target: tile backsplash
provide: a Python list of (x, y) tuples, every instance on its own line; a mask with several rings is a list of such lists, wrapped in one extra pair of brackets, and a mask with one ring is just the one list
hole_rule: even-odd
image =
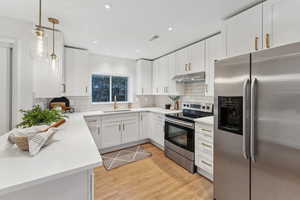
[[(184, 83), (184, 94), (185, 95), (181, 96), (180, 103), (184, 101), (198, 102), (199, 101), (207, 103), (213, 103), (213, 97), (209, 97), (205, 96), (206, 85), (201, 82), (197, 82), (193, 83)], [(74, 107), (77, 112), (91, 111), (100, 110), (113, 110), (113, 104), (102, 104), (104, 103), (95, 104), (91, 102), (91, 97), (67, 97), (70, 101), (71, 106)], [(144, 107), (159, 107), (164, 108), (166, 104), (173, 104), (167, 96), (136, 96), (132, 105), (133, 108)], [(51, 99), (35, 99), (33, 104), (38, 104), (43, 107), (47, 107)], [(128, 104), (126, 103), (118, 103), (118, 109), (128, 109)]]

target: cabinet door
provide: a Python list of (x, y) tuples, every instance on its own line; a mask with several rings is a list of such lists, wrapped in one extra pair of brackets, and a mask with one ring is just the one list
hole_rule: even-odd
[(153, 71), (152, 66), (152, 61), (143, 60), (139, 60), (137, 63), (137, 95), (148, 95), (152, 94), (152, 75)]
[(159, 74), (160, 93), (163, 94), (167, 94), (168, 84), (168, 79), (170, 78), (169, 73), (169, 61), (168, 56), (165, 56), (160, 59)]
[(206, 61), (205, 70), (206, 76), (205, 80), (206, 84), (206, 96), (214, 96), (214, 78), (215, 60), (220, 59), (222, 56), (222, 39), (220, 34), (206, 40)]
[(140, 140), (139, 139), (139, 124), (138, 122), (139, 120), (137, 115), (135, 115), (131, 117), (123, 120), (122, 123), (122, 143), (124, 144), (132, 142)]
[(188, 46), (189, 60), (187, 70), (189, 73), (196, 72), (200, 72), (205, 70), (205, 41), (202, 41), (200, 42), (189, 47)]
[(173, 79), (176, 74), (176, 57), (175, 53), (168, 55), (169, 65), (169, 75), (167, 91), (168, 95), (180, 95), (184, 93), (184, 85), (176, 82)]
[(143, 90), (144, 94), (148, 95), (152, 94), (152, 72), (153, 62), (151, 61), (145, 61), (144, 65), (143, 66), (143, 78), (142, 82), (144, 80), (143, 86)]
[(182, 74), (187, 73), (188, 56), (188, 52), (187, 48), (180, 50), (176, 52), (176, 74)]
[(159, 60), (155, 60), (153, 63), (153, 74), (152, 72), (153, 78), (152, 77), (153, 83), (153, 94), (157, 95), (159, 92), (159, 78), (158, 76), (159, 72), (158, 74), (159, 64)]
[(146, 112), (141, 112), (140, 115), (140, 132), (139, 139), (141, 140), (149, 138), (149, 134), (151, 130), (150, 130), (152, 126), (150, 126), (150, 113)]
[(87, 51), (71, 48), (65, 48), (65, 80), (66, 88), (65, 95), (68, 96), (88, 96), (89, 94), (89, 82), (90, 74), (88, 62), (88, 53)]
[(267, 34), (269, 34), (269, 40), (270, 44), (269, 47), (273, 47), (295, 42), (300, 42), (300, 28), (299, 24), (300, 18), (300, 0), (270, 0), (263, 3), (264, 10), (264, 47), (267, 48)]
[(85, 119), (87, 120), (86, 121), (89, 129), (96, 144), (99, 150), (100, 148), (101, 150), (101, 146), (100, 129), (100, 120), (98, 118), (90, 117)]
[(153, 117), (153, 126), (152, 139), (157, 143), (162, 146), (164, 146), (164, 116), (159, 114), (154, 114)]
[(143, 78), (144, 74), (143, 72), (143, 68), (142, 64), (143, 66), (142, 60), (138, 60), (140, 61), (137, 61), (137, 65), (136, 74), (137, 78), (136, 87), (137, 85), (136, 89), (137, 95), (143, 95)]
[(227, 56), (230, 57), (247, 53), (262, 49), (262, 5), (260, 4), (256, 6), (245, 11), (240, 14), (233, 17), (227, 20), (226, 21), (226, 36)]
[(117, 120), (104, 120), (102, 121), (101, 138), (101, 147), (104, 148), (116, 146), (120, 145), (122, 141), (121, 140), (121, 121)]

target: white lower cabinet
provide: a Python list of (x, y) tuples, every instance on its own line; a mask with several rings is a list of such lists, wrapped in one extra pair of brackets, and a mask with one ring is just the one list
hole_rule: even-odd
[(131, 116), (125, 117), (122, 121), (122, 142), (123, 144), (138, 141), (139, 139), (139, 122), (138, 115), (136, 114)]
[(200, 123), (196, 123), (195, 140), (195, 165), (196, 163), (198, 173), (199, 173), (204, 176), (211, 180), (213, 180), (213, 125), (209, 125)]
[(163, 114), (152, 113), (152, 124), (151, 122), (152, 126), (151, 128), (150, 139), (152, 140), (159, 145), (161, 145), (158, 147), (164, 148), (164, 128), (165, 118)]
[(91, 133), (97, 146), (101, 150), (110, 150), (110, 148), (117, 148), (121, 145), (133, 143), (149, 139), (153, 141), (155, 145), (162, 149), (164, 148), (164, 130), (165, 118), (164, 114), (155, 113), (149, 112), (141, 112), (139, 113), (106, 115), (102, 116), (84, 117), (87, 123)]
[(101, 149), (117, 146), (128, 143), (138, 141), (139, 139), (139, 117), (138, 113), (133, 113), (135, 114), (112, 115), (108, 116), (102, 116), (101, 134)]
[(100, 117), (85, 117), (85, 119), (87, 123), (89, 129), (96, 144), (99, 150), (101, 147), (101, 141), (100, 132), (101, 122)]
[(150, 123), (151, 119), (151, 113), (149, 112), (141, 112), (140, 115), (140, 132), (139, 139), (141, 140), (148, 139), (150, 135), (151, 129)]
[(101, 146), (102, 148), (106, 148), (120, 145), (122, 142), (122, 136), (121, 138), (122, 130), (122, 125), (120, 120), (111, 118), (107, 119), (106, 118), (102, 120), (101, 135)]

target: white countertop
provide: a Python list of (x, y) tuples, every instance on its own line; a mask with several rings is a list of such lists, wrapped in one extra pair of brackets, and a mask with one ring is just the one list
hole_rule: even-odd
[(102, 160), (95, 143), (84, 119), (84, 116), (99, 116), (137, 112), (151, 112), (163, 114), (176, 113), (183, 112), (180, 110), (167, 110), (160, 108), (150, 107), (152, 108), (136, 108), (129, 110), (131, 111), (116, 113), (105, 113), (102, 111), (93, 111), (70, 114), (65, 124), (61, 126), (61, 130), (56, 133), (53, 138), (53, 143), (47, 147), (42, 149), (38, 155), (31, 157), (28, 152), (23, 152), (16, 147), (16, 145), (12, 145), (7, 141), (8, 133), (0, 137), (0, 195), (15, 191), (49, 181), (76, 173), (85, 170), (94, 168), (102, 164)]
[(7, 141), (8, 133), (0, 137), (0, 195), (4, 194), (32, 186), (79, 172), (85, 170), (94, 168), (101, 165), (102, 161), (96, 145), (88, 128), (82, 114), (78, 113), (76, 114), (71, 114), (64, 125), (61, 126), (61, 130), (56, 133), (53, 138), (53, 143), (47, 147), (42, 149), (40, 153), (34, 157), (31, 157), (28, 152), (22, 152), (14, 145), (12, 145)]
[[(111, 112), (97, 111), (93, 111), (81, 112), (80, 114), (84, 116), (96, 116), (113, 115), (122, 114), (138, 112), (152, 112), (162, 114), (166, 114), (179, 113), (183, 111), (181, 110), (169, 110), (161, 108), (155, 107), (147, 107), (143, 108), (137, 108), (129, 109), (128, 111), (116, 112)], [(125, 108), (124, 110), (126, 110)]]
[(214, 116), (208, 116), (210, 117), (206, 117), (195, 119), (194, 121), (197, 123), (202, 123), (210, 125), (213, 125), (214, 123)]

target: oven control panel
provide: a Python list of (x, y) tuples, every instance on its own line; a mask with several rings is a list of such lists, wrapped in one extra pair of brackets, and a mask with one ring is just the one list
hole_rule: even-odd
[(212, 113), (213, 111), (213, 104), (209, 103), (188, 103), (184, 102), (183, 104), (182, 102), (182, 109), (195, 110), (199, 111)]

